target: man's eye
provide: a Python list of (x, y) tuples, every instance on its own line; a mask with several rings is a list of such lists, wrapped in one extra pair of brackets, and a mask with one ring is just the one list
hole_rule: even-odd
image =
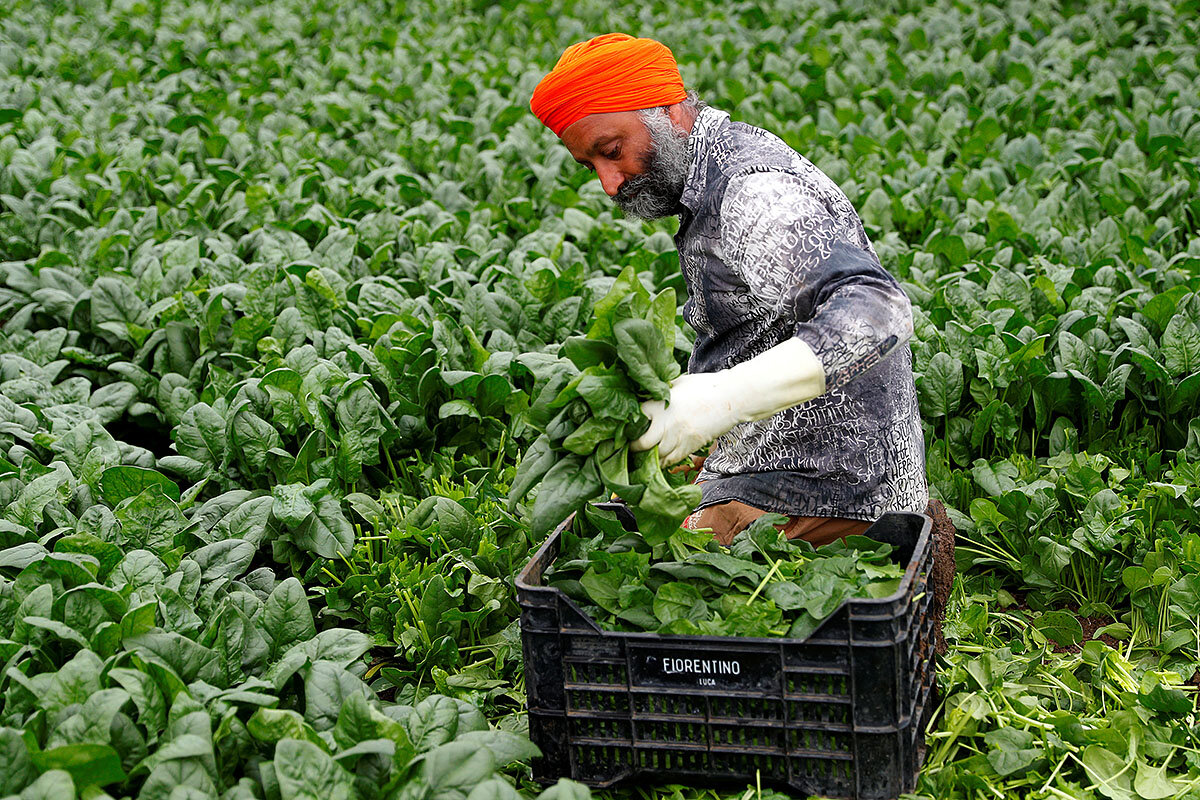
[(602, 154), (604, 158), (611, 160), (615, 160), (619, 158), (620, 154), (620, 147), (613, 149), (606, 153)]

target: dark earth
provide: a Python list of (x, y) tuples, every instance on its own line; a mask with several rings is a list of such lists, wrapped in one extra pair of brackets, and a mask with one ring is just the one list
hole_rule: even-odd
[(930, 586), (933, 593), (933, 612), (935, 616), (934, 638), (936, 652), (940, 655), (946, 652), (947, 646), (943, 636), (942, 626), (956, 571), (954, 554), (956, 530), (946, 512), (944, 504), (940, 500), (930, 499), (926, 513), (932, 520), (931, 534), (932, 532), (934, 554)]

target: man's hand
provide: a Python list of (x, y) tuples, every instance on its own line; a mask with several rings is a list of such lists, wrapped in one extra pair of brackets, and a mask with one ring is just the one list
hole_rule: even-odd
[(678, 462), (740, 423), (764, 418), (820, 395), (825, 391), (825, 379), (822, 364), (807, 344), (799, 338), (792, 338), (749, 360), (726, 370), (709, 373), (685, 374), (673, 381), (668, 402), (648, 401), (642, 404), (642, 411), (650, 420), (650, 426), (644, 434), (632, 443), (634, 450), (648, 450), (658, 445), (661, 463), (665, 466)]
[(650, 426), (644, 434), (632, 443), (635, 450), (648, 450), (658, 445), (661, 463), (667, 466), (680, 461), (730, 429), (740, 421), (733, 408), (727, 387), (729, 369), (715, 373), (685, 374), (672, 381), (668, 405), (656, 400), (648, 401), (642, 404), (642, 411), (650, 420)]

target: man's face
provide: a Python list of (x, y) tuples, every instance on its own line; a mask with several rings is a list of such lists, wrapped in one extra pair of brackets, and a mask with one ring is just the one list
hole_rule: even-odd
[(673, 121), (672, 117), (661, 113), (649, 125), (637, 111), (590, 114), (563, 130), (562, 141), (577, 161), (597, 173), (604, 190), (626, 214), (652, 220), (676, 213), (688, 171), (687, 132)]

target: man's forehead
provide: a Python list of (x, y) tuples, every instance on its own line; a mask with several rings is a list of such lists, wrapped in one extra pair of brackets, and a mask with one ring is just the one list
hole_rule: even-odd
[(587, 115), (566, 128), (561, 137), (563, 142), (576, 157), (592, 154), (599, 148), (615, 139), (628, 135), (633, 129), (632, 123), (639, 120), (636, 111), (599, 113)]

